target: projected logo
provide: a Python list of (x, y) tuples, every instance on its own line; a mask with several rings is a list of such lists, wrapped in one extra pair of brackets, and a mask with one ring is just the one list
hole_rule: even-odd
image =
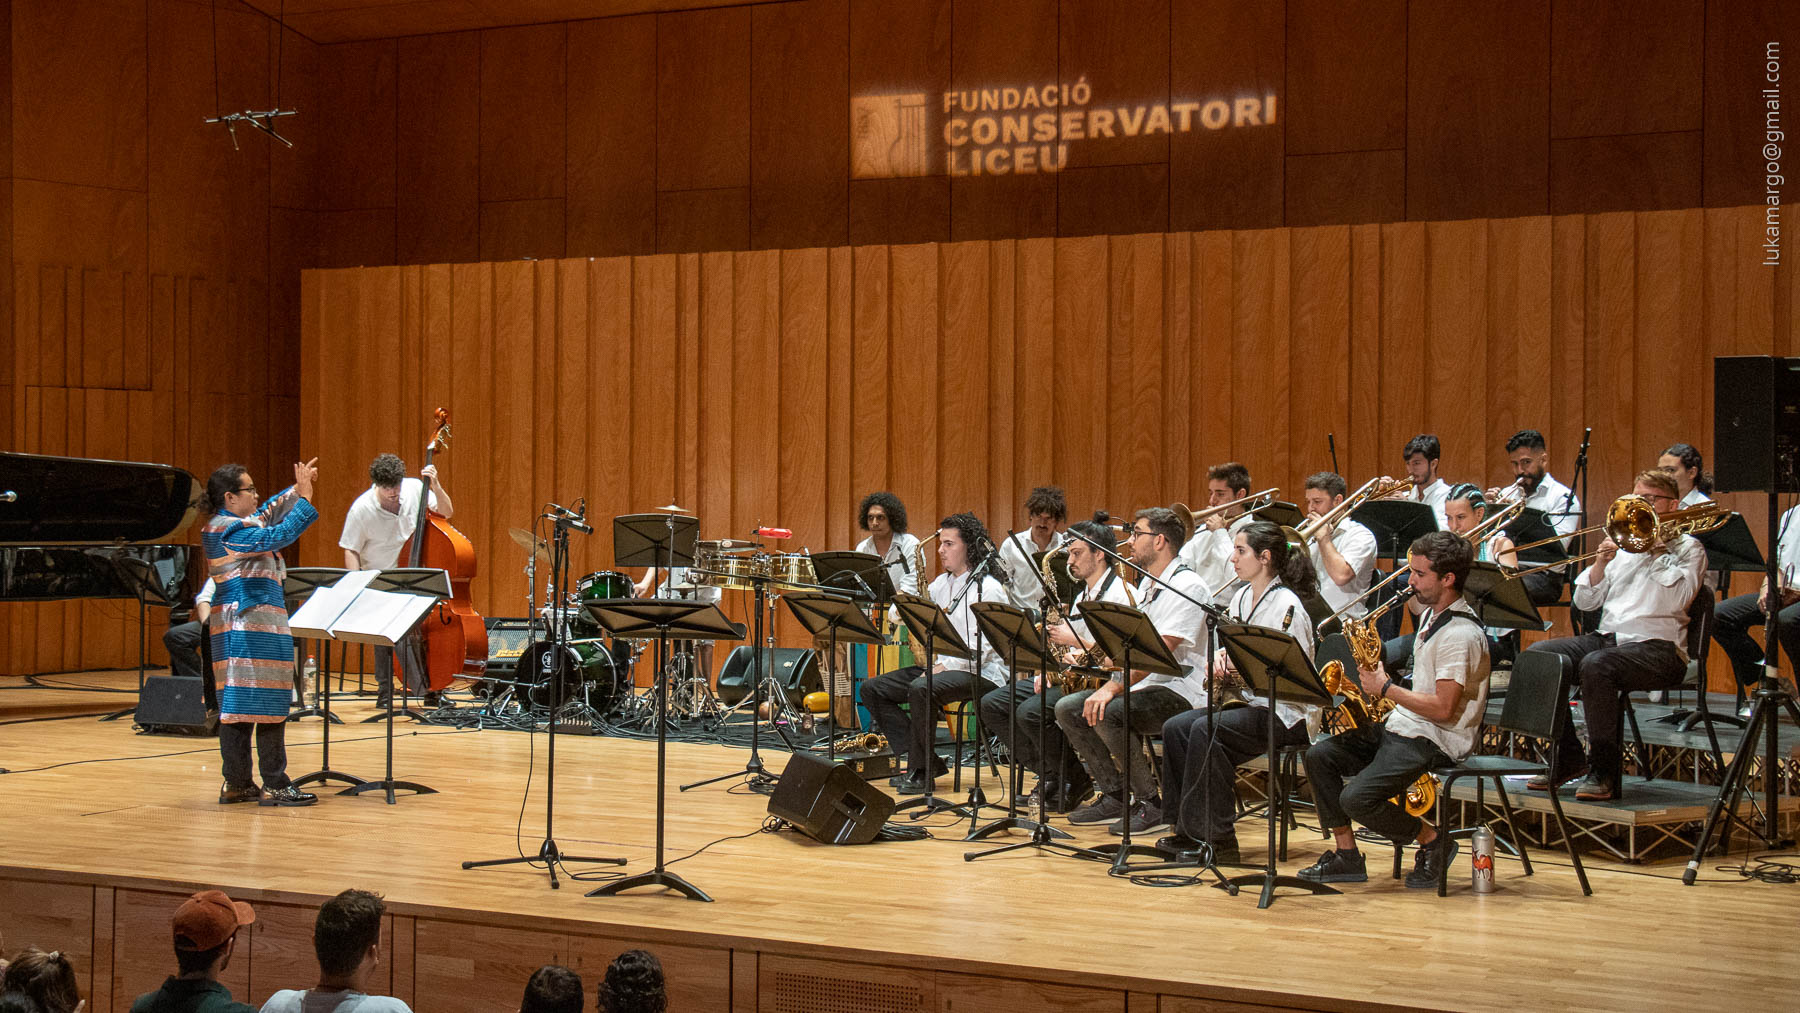
[(1103, 147), (1111, 139), (1272, 127), (1277, 124), (1277, 97), (1272, 93), (1169, 102), (1131, 103), (1096, 103), (1085, 75), (1070, 86), (1054, 82), (1036, 86), (1011, 86), (947, 91), (936, 97), (923, 91), (862, 95), (851, 98), (852, 177), (885, 178), (943, 174), (955, 176), (1055, 173), (1066, 167), (1072, 143)]

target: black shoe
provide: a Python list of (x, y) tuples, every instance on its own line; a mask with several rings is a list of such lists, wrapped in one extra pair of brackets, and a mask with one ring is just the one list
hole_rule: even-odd
[(1108, 823), (1121, 817), (1125, 810), (1124, 804), (1111, 794), (1102, 793), (1097, 799), (1087, 804), (1077, 808), (1068, 814), (1068, 821), (1074, 825), (1086, 825)]
[(314, 805), (317, 800), (316, 795), (298, 790), (291, 786), (268, 790), (258, 804), (264, 806), (297, 807)]
[(1222, 837), (1212, 842), (1212, 861), (1216, 864), (1232, 865), (1241, 864), (1242, 859), (1236, 834), (1226, 837)]
[(1430, 844), (1419, 847), (1414, 867), (1405, 878), (1405, 886), (1410, 889), (1436, 889), (1440, 877), (1453, 861), (1459, 850), (1459, 844), (1447, 833), (1441, 832)]
[(253, 783), (239, 788), (233, 788), (228, 785), (222, 787), (218, 802), (222, 805), (259, 801), (262, 797), (262, 790)]
[[(1137, 802), (1133, 807), (1132, 813), (1131, 832), (1134, 836), (1145, 835), (1167, 827), (1160, 808), (1156, 802), (1146, 800)], [(1109, 824), (1109, 832), (1114, 836), (1124, 836), (1124, 817), (1122, 816)]]
[(919, 772), (911, 772), (894, 784), (894, 788), (897, 793), (903, 795), (916, 795), (923, 794), (933, 787), (935, 781), (935, 777), (927, 777)]
[(1366, 858), (1359, 850), (1346, 851), (1335, 849), (1326, 852), (1312, 865), (1298, 871), (1297, 875), (1300, 879), (1316, 883), (1367, 882)]
[(1092, 780), (1085, 776), (1063, 783), (1063, 790), (1051, 800), (1051, 810), (1060, 813), (1069, 813), (1079, 808), (1088, 801), (1093, 794), (1094, 788)]
[(1156, 849), (1174, 856), (1178, 860), (1184, 860), (1185, 856), (1196, 854), (1204, 846), (1203, 842), (1190, 837), (1183, 833), (1177, 832), (1160, 838), (1155, 841)]
[(428, 691), (422, 696), (421, 701), (423, 707), (435, 709), (443, 705), (442, 694), (436, 691)]

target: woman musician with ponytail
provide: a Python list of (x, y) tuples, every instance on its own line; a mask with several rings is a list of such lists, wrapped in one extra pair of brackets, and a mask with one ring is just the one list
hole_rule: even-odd
[[(987, 693), (980, 702), (981, 726), (1005, 740), (1010, 731), (1009, 714), (1015, 709), (1019, 741), (1007, 744), (1022, 766), (1039, 774), (1037, 792), (1046, 792), (1045, 806), (1064, 813), (1083, 802), (1092, 791), (1093, 780), (1068, 747), (1067, 740), (1045, 708), (1053, 708), (1067, 690), (1054, 684), (1040, 691), (1039, 679), (1029, 684), (1015, 681)], [(1073, 602), (1049, 602), (1063, 617), (1048, 627), (1049, 642), (1066, 652), (1077, 653), (1093, 648), (1093, 640), (1074, 607), (1082, 601), (1099, 601), (1130, 605), (1128, 586), (1105, 555), (1079, 537), (1066, 542), (1068, 571), (1080, 584)], [(1116, 550), (1116, 537), (1104, 510), (1090, 520), (1075, 522), (1070, 529), (1102, 546)], [(1056, 594), (1054, 581), (1045, 587), (1046, 596)]]
[[(1247, 705), (1209, 712), (1201, 708), (1171, 717), (1163, 726), (1164, 747), (1162, 781), (1165, 815), (1173, 833), (1157, 841), (1157, 847), (1182, 858), (1210, 844), (1215, 863), (1238, 862), (1239, 848), (1233, 825), (1235, 813), (1235, 767), (1266, 750), (1270, 711), (1266, 697), (1248, 696)], [(1227, 609), (1234, 621), (1279, 629), (1292, 635), (1309, 659), (1314, 651), (1313, 625), (1301, 598), (1317, 592), (1317, 577), (1310, 555), (1290, 543), (1280, 526), (1258, 520), (1244, 527), (1234, 538), (1232, 561), (1234, 572), (1246, 584), (1234, 594)], [(1275, 716), (1277, 744), (1307, 743), (1321, 716), (1321, 708), (1281, 703)], [(1215, 681), (1221, 686), (1236, 679), (1229, 658), (1222, 648), (1212, 658)]]

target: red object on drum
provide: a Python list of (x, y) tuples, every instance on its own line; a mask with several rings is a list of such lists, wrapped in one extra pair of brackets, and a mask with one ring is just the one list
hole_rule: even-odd
[(759, 526), (753, 531), (758, 536), (777, 539), (788, 539), (794, 537), (791, 529), (776, 527)]
[[(471, 541), (441, 516), (428, 510), (429, 486), (422, 493), (408, 565), (444, 569), (449, 575), (452, 595), (435, 606), (420, 623), (427, 688), (441, 692), (459, 675), (481, 676), (485, 671), (488, 655), (487, 631), (482, 618), (470, 601), (470, 584), (476, 573), (476, 555)], [(447, 449), (450, 435), (449, 412), (441, 407), (434, 414), (435, 434), (426, 451), (426, 466), (432, 465), (435, 452)]]

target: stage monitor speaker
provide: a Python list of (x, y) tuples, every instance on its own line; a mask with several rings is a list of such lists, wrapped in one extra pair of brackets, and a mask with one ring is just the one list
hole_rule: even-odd
[(791, 824), (811, 838), (827, 844), (863, 844), (873, 841), (895, 809), (895, 800), (860, 777), (846, 763), (835, 764), (809, 753), (797, 752), (791, 755), (770, 798), (767, 812)]
[[(820, 661), (817, 650), (794, 648), (771, 648), (764, 652), (776, 681), (783, 687), (790, 705), (800, 707), (807, 693), (821, 691)], [(754, 666), (754, 651), (750, 646), (740, 646), (733, 650), (721, 668), (717, 683), (717, 696), (727, 706), (733, 706), (752, 694), (753, 682), (750, 676)]]
[(1715, 423), (1712, 467), (1716, 492), (1800, 492), (1800, 480), (1795, 479), (1800, 453), (1800, 358), (1761, 356), (1715, 357)]
[[(488, 662), (486, 671), (489, 676), (501, 678), (511, 678), (517, 667), (518, 661), (529, 643), (532, 624), (528, 618), (487, 617), (484, 622), (488, 632)], [(541, 623), (536, 626), (540, 637), (548, 634)]]
[(147, 732), (204, 735), (216, 733), (216, 729), (209, 724), (203, 697), (203, 679), (199, 677), (169, 676), (148, 676), (145, 680), (133, 721)]

